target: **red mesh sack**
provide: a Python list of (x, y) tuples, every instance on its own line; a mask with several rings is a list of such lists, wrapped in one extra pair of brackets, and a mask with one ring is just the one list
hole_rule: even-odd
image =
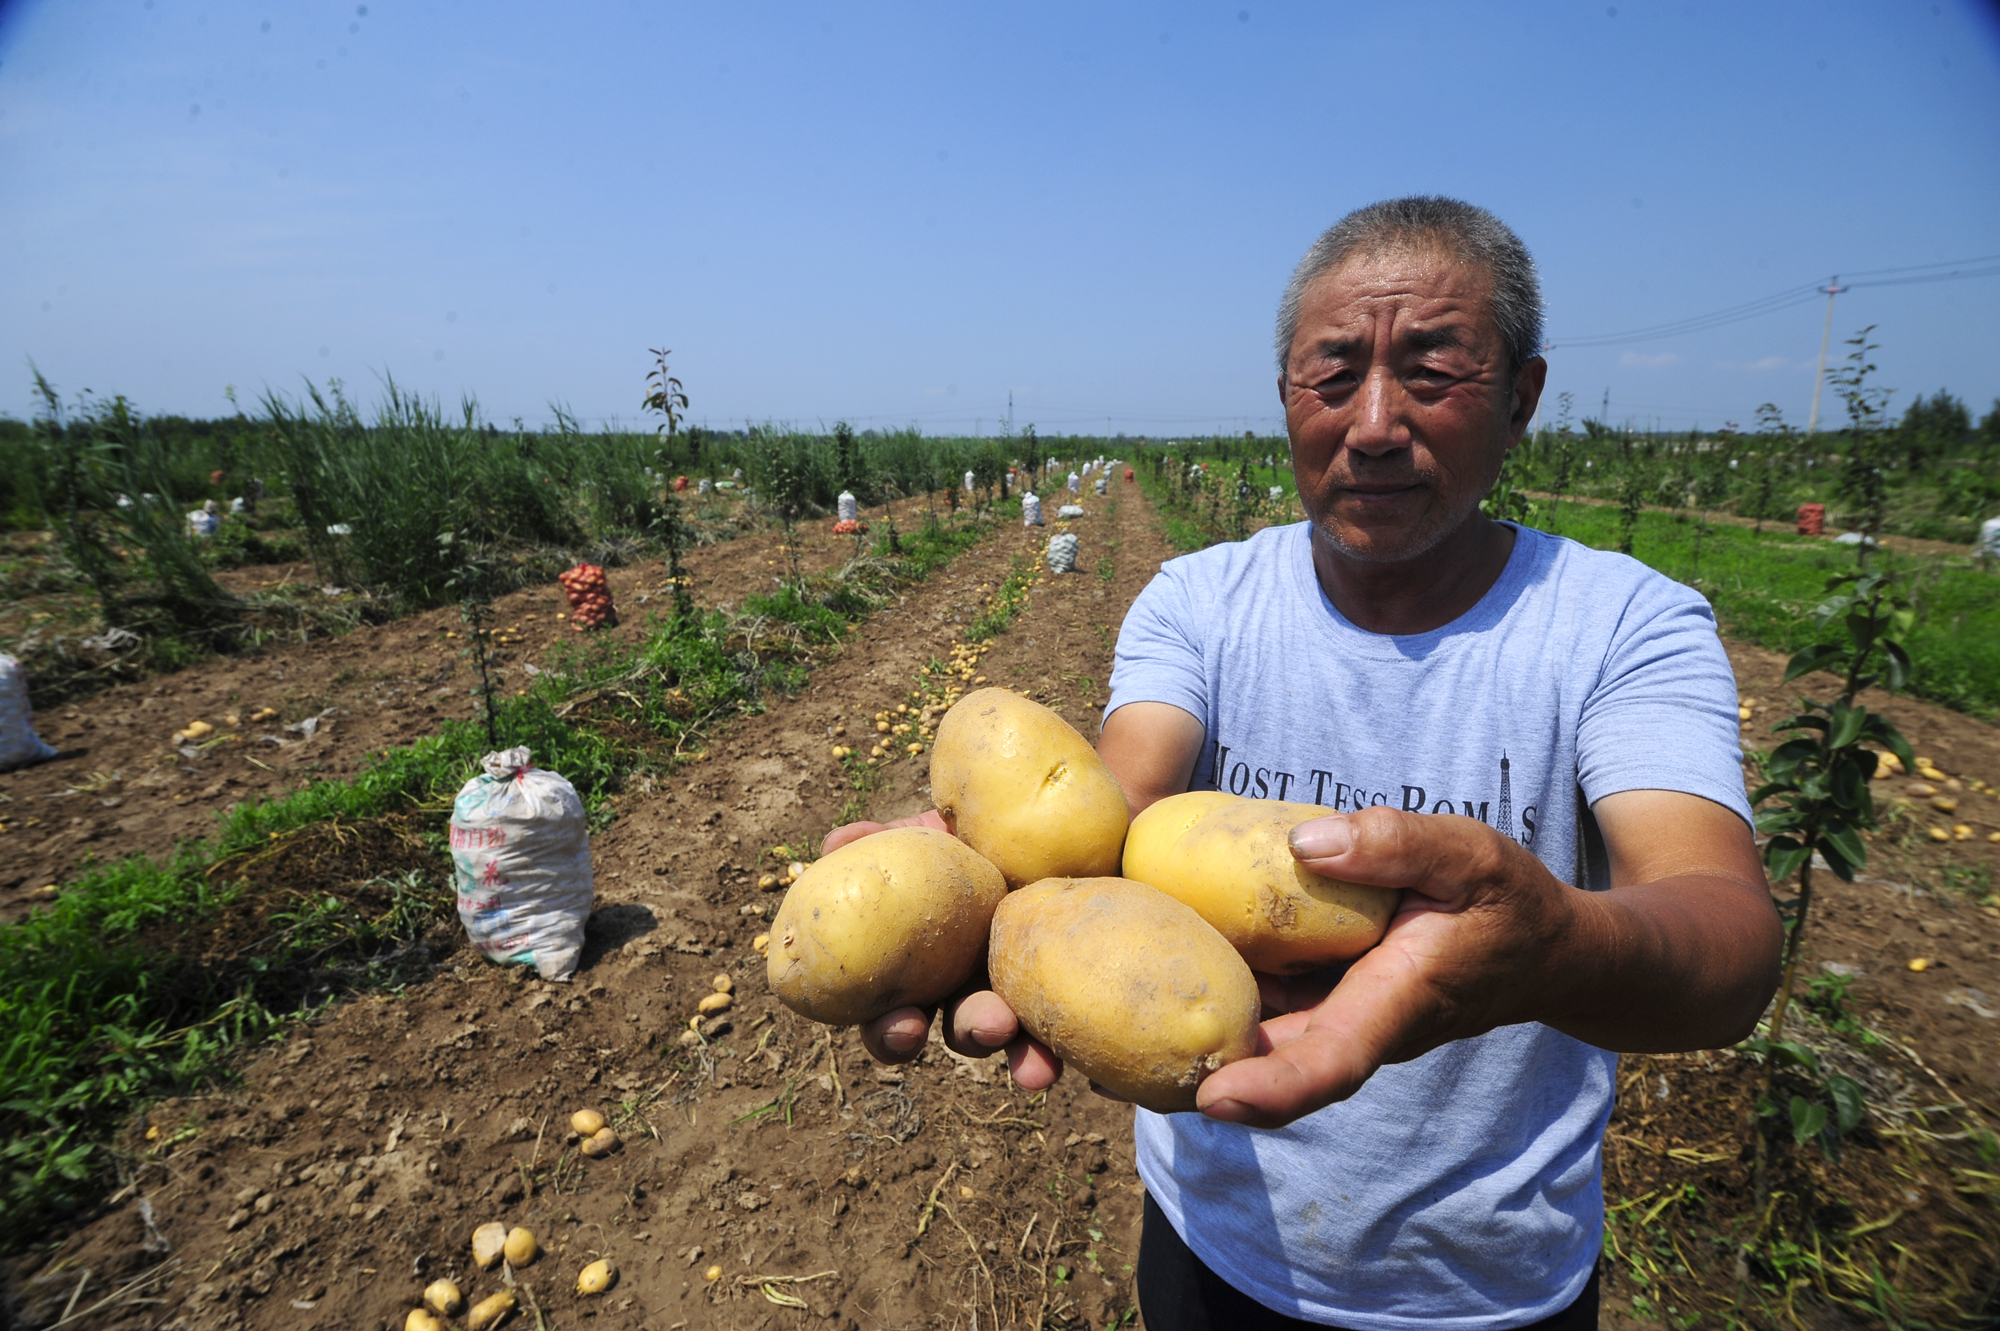
[(618, 619), (604, 572), (601, 567), (585, 563), (577, 566), (559, 575), (558, 579), (572, 608), (571, 627), (579, 632), (598, 627), (616, 626)]

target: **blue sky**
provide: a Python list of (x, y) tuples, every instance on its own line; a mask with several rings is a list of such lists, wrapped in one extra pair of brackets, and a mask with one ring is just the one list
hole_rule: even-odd
[[(1447, 192), (1489, 206), (1519, 230), (1542, 266), (1553, 340), (1551, 391), (1570, 390), (1585, 413), (1675, 427), (1743, 422), (1767, 399), (1804, 423), (1825, 309), (1820, 299), (1697, 334), (1621, 345), (1565, 348), (1564, 339), (1652, 326), (1848, 273), (2000, 254), (2000, 24), (1990, 3), (1794, 3), (923, 5), (415, 3), (411, 0), (40, 0), (0, 5), (0, 413), (30, 412), (29, 358), (65, 392), (125, 393), (146, 411), (223, 415), (228, 384), (244, 399), (338, 376), (365, 402), (385, 375), (449, 403), (472, 394), (491, 418), (545, 420), (553, 400), (588, 418), (637, 419), (650, 347), (669, 346), (699, 422), (917, 424), (933, 432), (995, 429), (1008, 408), (1045, 431), (1276, 429), (1271, 324), (1279, 288), (1311, 238), (1349, 208), (1396, 193)], [(1909, 395), (1948, 387), (1982, 411), (2000, 394), (2000, 277), (1855, 289), (1836, 304), (1833, 342), (1874, 323), (1882, 381)]]

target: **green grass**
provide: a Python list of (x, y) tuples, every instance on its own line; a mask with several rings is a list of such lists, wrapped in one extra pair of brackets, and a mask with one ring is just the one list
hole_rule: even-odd
[[(1668, 576), (1697, 587), (1710, 599), (1725, 633), (1789, 654), (1817, 640), (1810, 614), (1822, 599), (1827, 576), (1854, 568), (1854, 549), (1776, 529), (1760, 533), (1728, 524), (1710, 524), (1695, 551), (1697, 521), (1668, 514), (1644, 513), (1639, 518), (1633, 541), (1633, 555)], [(1905, 643), (1916, 665), (1910, 693), (1990, 720), (2000, 713), (2000, 576), (1955, 557), (1909, 557), (1886, 551), (1871, 556), (1872, 561), (1905, 571), (1914, 585), (1918, 619)], [(1539, 525), (1598, 549), (1615, 548), (1618, 514), (1614, 508), (1566, 504), (1552, 518), (1544, 508)]]
[[(443, 850), (434, 881), (390, 884), (385, 905), (371, 914), (333, 895), (309, 896), (270, 916), (271, 931), (226, 960), (179, 956), (162, 938), (195, 937), (244, 903), (240, 882), (209, 872), (233, 857), (334, 820), (354, 823), (414, 809), (437, 821), (490, 746), (484, 724), (454, 721), (415, 743), (374, 754), (351, 780), (323, 781), (274, 801), (233, 808), (212, 838), (160, 858), (139, 856), (89, 870), (46, 909), (0, 929), (0, 1236), (0, 1250), (18, 1245), (98, 1197), (110, 1171), (109, 1142), (139, 1106), (210, 1079), (244, 1043), (280, 1034), (301, 1009), (298, 986), (263, 982), (299, 966), (346, 957), (351, 984), (410, 979), (407, 970), (373, 964), (450, 911)], [(806, 677), (797, 641), (835, 641), (853, 617), (886, 600), (891, 587), (931, 572), (977, 541), (990, 525), (956, 522), (914, 532), (892, 556), (885, 539), (844, 577), (824, 576), (759, 600), (753, 614), (790, 628), (751, 638), (751, 620), (712, 611), (681, 621), (657, 619), (643, 642), (626, 646), (608, 635), (565, 645), (525, 694), (501, 697), (494, 718), (502, 744), (530, 746), (538, 764), (568, 777), (601, 827), (622, 781), (634, 771), (662, 767), (734, 716), (763, 709), (767, 696), (795, 691)], [(564, 704), (616, 689), (620, 740), (593, 726), (588, 705), (562, 715)]]
[(965, 627), (964, 636), (969, 641), (987, 641), (1001, 634), (1026, 605), (1029, 591), (1038, 576), (1037, 562), (1029, 556), (1016, 555), (1011, 562), (1009, 575), (996, 591), (988, 609)]

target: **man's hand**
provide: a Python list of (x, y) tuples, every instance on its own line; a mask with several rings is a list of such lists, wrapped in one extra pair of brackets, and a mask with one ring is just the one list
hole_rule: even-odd
[(1221, 1120), (1274, 1128), (1350, 1095), (1384, 1063), (1408, 1061), (1445, 1043), (1518, 1022), (1537, 1021), (1602, 1047), (1626, 1050), (1709, 1047), (1747, 1034), (1773, 989), (1781, 935), (1747, 827), (1733, 813), (1696, 796), (1638, 790), (1600, 800), (1597, 812), (1612, 852), (1614, 889), (1597, 894), (1562, 885), (1527, 851), (1475, 819), (1378, 809), (1311, 820), (1293, 831), (1293, 854), (1313, 873), (1408, 891), (1381, 944), (1352, 964), (1322, 1000), (1312, 978), (1261, 981), (1267, 1006), (1309, 1005), (1265, 1021), (1258, 1056), (1229, 1065), (1205, 1080), (1197, 1097), (1202, 1112)]
[[(986, 988), (983, 976), (943, 1004), (945, 1042), (963, 1057), (984, 1058), (1004, 1048), (1012, 1078), (1025, 1089), (1038, 1092), (1054, 1084), (1062, 1073), (1062, 1063), (1048, 1048), (1022, 1032), (1015, 1014), (997, 994)], [(910, 1061), (921, 1053), (927, 1041), (933, 1012), (904, 1006), (858, 1028), (865, 1048), (879, 1062), (894, 1064)], [(950, 833), (952, 829), (937, 811), (929, 810), (886, 823), (856, 822), (832, 830), (822, 842), (822, 856), (874, 833), (900, 827), (926, 827)]]
[(924, 827), (952, 834), (952, 829), (936, 810), (927, 810), (921, 813), (893, 820), (887, 823), (859, 821), (833, 829), (823, 840), (820, 853), (823, 857), (844, 846), (867, 836), (890, 829), (908, 827)]

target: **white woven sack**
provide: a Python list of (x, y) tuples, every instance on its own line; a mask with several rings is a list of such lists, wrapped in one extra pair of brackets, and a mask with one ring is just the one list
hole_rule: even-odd
[(12, 655), (0, 653), (0, 771), (8, 771), (54, 757), (57, 752), (35, 733), (26, 672)]
[(532, 766), (530, 750), (524, 747), (486, 755), (482, 774), (467, 782), (456, 797), (450, 824), (459, 916), (473, 945), (494, 963), (532, 965), (545, 980), (567, 981), (576, 971), (595, 894), (585, 811), (573, 786), (559, 774)]
[(1981, 524), (1976, 553), (1985, 558), (2000, 558), (2000, 518), (1989, 518)]
[(858, 521), (858, 511), (856, 498), (852, 493), (843, 491), (837, 498), (837, 521)]
[(1079, 539), (1075, 534), (1061, 533), (1050, 538), (1047, 553), (1047, 564), (1051, 571), (1060, 574), (1074, 572), (1078, 555)]
[(1044, 526), (1041, 503), (1038, 497), (1031, 493), (1022, 497), (1023, 526)]

